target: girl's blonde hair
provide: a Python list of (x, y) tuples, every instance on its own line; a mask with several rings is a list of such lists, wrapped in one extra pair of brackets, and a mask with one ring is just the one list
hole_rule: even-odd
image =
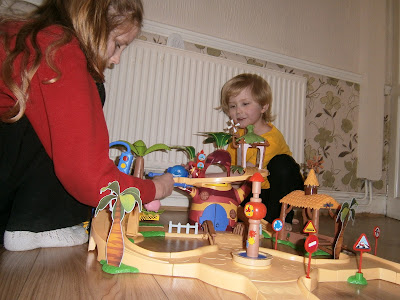
[[(50, 84), (58, 80), (61, 75), (54, 63), (54, 55), (57, 49), (71, 41), (73, 37), (77, 38), (87, 60), (87, 69), (96, 82), (104, 82), (104, 71), (107, 66), (107, 43), (110, 32), (119, 26), (136, 26), (141, 28), (143, 20), (143, 5), (141, 0), (45, 0), (43, 4), (32, 12), (24, 16), (0, 17), (0, 27), (1, 43), (6, 52), (6, 57), (1, 67), (1, 79), (16, 97), (17, 101), (13, 108), (1, 117), (1, 121), (10, 123), (19, 120), (24, 113), (29, 96), (29, 88), (31, 80), (35, 74), (44, 56), (48, 65), (56, 72), (57, 77), (44, 82)], [(52, 25), (61, 26), (64, 30), (64, 35), (48, 47), (43, 55), (37, 42), (37, 35), (43, 29)], [(9, 22), (24, 22), (16, 37), (15, 47), (11, 49), (10, 40), (14, 37), (7, 35), (5, 28)], [(21, 69), (18, 76), (21, 80), (20, 84), (15, 83), (13, 71), (14, 61), (21, 55), (22, 57)], [(34, 49), (34, 53), (29, 53), (28, 40)]]
[(247, 73), (243, 73), (236, 76), (231, 79), (225, 83), (221, 91), (221, 104), (220, 108), (223, 112), (229, 116), (229, 99), (236, 96), (243, 90), (246, 88), (250, 88), (251, 93), (255, 101), (261, 106), (268, 104), (268, 108), (263, 115), (263, 119), (267, 122), (271, 122), (276, 118), (272, 114), (271, 110), (272, 104), (272, 92), (269, 84), (261, 76), (254, 74)]

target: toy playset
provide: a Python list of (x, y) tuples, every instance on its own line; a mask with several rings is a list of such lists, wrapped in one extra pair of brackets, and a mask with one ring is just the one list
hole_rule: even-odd
[[(168, 228), (163, 227), (158, 233), (166, 239), (200, 239), (205, 241), (206, 245), (191, 250), (175, 252), (156, 252), (141, 247), (141, 242), (155, 234), (143, 230), (138, 217), (142, 209), (140, 194), (133, 188), (120, 192), (118, 182), (112, 182), (100, 191), (110, 193), (102, 198), (92, 221), (89, 244), (89, 251), (97, 249), (97, 258), (103, 265), (103, 271), (111, 273), (137, 272), (160, 275), (196, 278), (214, 286), (245, 294), (251, 299), (275, 299), (279, 298), (316, 299), (312, 292), (321, 282), (346, 281), (352, 284), (367, 284), (368, 280), (381, 279), (400, 285), (400, 265), (367, 253), (370, 249), (366, 236), (362, 234), (352, 250), (343, 245), (343, 235), (348, 222), (354, 220), (357, 203), (354, 198), (350, 203), (340, 204), (329, 196), (317, 193), (318, 181), (312, 169), (305, 182), (305, 190), (293, 192), (281, 199), (282, 207), (280, 217), (271, 224), (265, 222), (266, 209), (260, 198), (261, 184), (269, 173), (265, 169), (246, 167), (246, 152), (249, 147), (258, 147), (261, 161), (268, 142), (259, 140), (249, 128), (247, 137), (237, 138), (231, 125), (231, 134), (221, 133), (206, 133), (217, 145), (217, 150), (207, 156), (203, 151), (196, 154), (192, 147), (174, 147), (188, 151), (190, 160), (186, 167), (180, 166), (171, 167), (166, 171), (173, 174), (177, 189), (184, 190), (191, 199), (187, 224), (169, 224)], [(110, 146), (123, 146), (127, 150), (121, 154), (118, 166), (122, 172), (129, 172), (133, 160), (130, 155), (136, 145), (144, 146), (143, 142), (132, 144), (123, 141), (110, 144)], [(335, 222), (335, 237), (329, 237), (318, 234), (320, 209), (326, 209)], [(294, 208), (301, 209), (304, 225), (302, 232), (286, 231), (284, 222), (286, 215)], [(232, 138), (240, 149), (241, 166), (231, 166), (230, 159), (221, 146)], [(238, 223), (237, 208), (251, 187), (253, 196), (243, 209), (248, 222)], [(221, 165), (225, 174), (216, 177), (206, 172), (210, 165)], [(304, 255), (294, 255), (281, 250), (285, 246), (297, 247), (301, 245)], [(276, 245), (270, 249), (260, 247), (261, 238), (270, 238)], [(143, 177), (143, 154), (139, 172), (135, 169), (136, 176)], [(155, 150), (170, 150), (174, 148), (161, 144)], [(342, 250), (361, 252), (358, 257)], [(232, 183), (240, 184), (238, 188), (233, 188)], [(374, 234), (380, 236), (379, 228)], [(160, 174), (146, 174), (153, 177)], [(277, 250), (278, 243), (282, 246)], [(244, 231), (243, 224), (247, 224)]]

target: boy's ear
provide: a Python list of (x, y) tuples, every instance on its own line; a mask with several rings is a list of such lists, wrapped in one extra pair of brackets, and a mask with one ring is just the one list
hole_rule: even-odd
[(267, 105), (262, 106), (261, 112), (263, 113), (266, 112), (269, 107), (269, 104), (265, 104)]

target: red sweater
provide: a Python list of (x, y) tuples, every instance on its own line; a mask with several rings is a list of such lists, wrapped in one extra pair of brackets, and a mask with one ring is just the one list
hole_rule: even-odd
[[(76, 39), (58, 49), (55, 56), (55, 63), (62, 75), (55, 83), (47, 84), (42, 82), (58, 76), (43, 59), (31, 82), (29, 95), (29, 99), (25, 113), (32, 125), (49, 156), (53, 161), (56, 175), (67, 191), (79, 201), (94, 207), (98, 204), (99, 200), (109, 192), (100, 194), (100, 189), (113, 181), (119, 181), (121, 192), (129, 187), (137, 187), (140, 191), (142, 202), (147, 203), (153, 200), (155, 196), (155, 187), (153, 181), (140, 179), (121, 173), (109, 157), (109, 137), (99, 95), (94, 81), (87, 69), (87, 61)], [(44, 53), (47, 46), (62, 34), (60, 27), (52, 26), (38, 34), (38, 43)], [(0, 115), (8, 110), (15, 102), (15, 97), (0, 79)], [(21, 60), (19, 56), (14, 65), (15, 77), (19, 74)], [(0, 46), (0, 64), (4, 62), (5, 56), (4, 45)], [(56, 194), (53, 201), (57, 200)]]

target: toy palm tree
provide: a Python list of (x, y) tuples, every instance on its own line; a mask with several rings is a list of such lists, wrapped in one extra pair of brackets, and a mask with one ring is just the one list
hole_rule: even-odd
[(100, 190), (101, 193), (110, 190), (110, 194), (103, 197), (100, 201), (95, 211), (95, 216), (108, 205), (112, 211), (112, 225), (107, 240), (107, 246), (106, 250), (107, 262), (110, 265), (118, 267), (120, 266), (123, 257), (124, 247), (124, 241), (121, 223), (126, 213), (132, 212), (137, 202), (139, 211), (142, 209), (142, 204), (140, 196), (140, 191), (134, 187), (127, 188), (121, 194), (119, 182), (115, 181)]
[[(162, 150), (171, 150), (171, 148), (164, 144), (155, 144), (148, 148), (142, 140), (138, 140), (132, 144), (128, 142), (126, 142), (130, 147), (135, 156), (136, 156), (134, 164), (134, 172), (133, 176), (139, 178), (143, 178), (144, 172), (144, 156), (152, 152)], [(140, 216), (140, 212), (138, 209), (134, 209), (132, 213), (129, 216), (126, 233), (131, 236), (136, 236), (138, 233)]]
[(173, 149), (177, 149), (179, 151), (183, 151), (188, 155), (189, 161), (195, 161), (196, 157), (196, 152), (194, 147), (192, 146), (174, 146), (170, 147)]
[(338, 213), (336, 222), (340, 221), (340, 229), (338, 233), (336, 235), (336, 241), (334, 245), (334, 257), (335, 259), (339, 258), (339, 254), (340, 254), (343, 243), (344, 237), (344, 232), (349, 220), (353, 220), (354, 223), (355, 214), (355, 210), (354, 207), (358, 205), (358, 204), (355, 198), (353, 198), (350, 204), (347, 202), (343, 203), (340, 208), (339, 213)]
[(232, 137), (232, 135), (228, 133), (224, 132), (206, 132), (203, 134), (205, 134), (209, 136), (204, 142), (205, 143), (210, 143), (215, 142), (215, 145), (217, 149), (221, 149), (229, 143)]
[(170, 147), (166, 145), (161, 143), (152, 145), (151, 147), (147, 148), (146, 144), (141, 140), (138, 140), (132, 144), (128, 142), (126, 142), (131, 148), (131, 150), (134, 154), (136, 156), (134, 166), (134, 172), (133, 176), (135, 177), (142, 178), (144, 173), (144, 156), (155, 151), (166, 150), (171, 150), (171, 148)]

